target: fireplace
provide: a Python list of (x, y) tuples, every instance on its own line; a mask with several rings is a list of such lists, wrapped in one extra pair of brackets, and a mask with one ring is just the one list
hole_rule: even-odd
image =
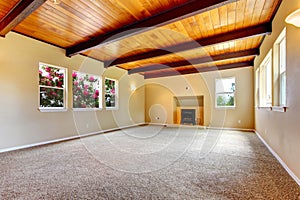
[(176, 96), (178, 97), (174, 97), (173, 112), (174, 119), (174, 123), (178, 124), (195, 125), (204, 125), (204, 96)]
[(194, 109), (181, 109), (181, 124), (191, 124), (195, 125), (196, 123), (196, 110)]

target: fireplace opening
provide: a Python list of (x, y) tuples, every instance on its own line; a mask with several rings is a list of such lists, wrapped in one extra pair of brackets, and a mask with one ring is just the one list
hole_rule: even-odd
[(181, 109), (181, 124), (191, 124), (195, 125), (196, 123), (196, 119), (195, 115), (196, 111), (195, 109)]

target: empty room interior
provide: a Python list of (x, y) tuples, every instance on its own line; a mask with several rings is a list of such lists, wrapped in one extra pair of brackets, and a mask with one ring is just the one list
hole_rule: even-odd
[(300, 7), (300, 0), (0, 0), (0, 199), (211, 199), (275, 199), (300, 200), (300, 192)]

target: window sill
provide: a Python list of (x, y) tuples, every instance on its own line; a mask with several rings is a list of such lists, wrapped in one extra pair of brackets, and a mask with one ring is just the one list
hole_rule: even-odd
[(38, 111), (43, 112), (65, 112), (69, 109), (65, 108), (60, 108), (62, 109), (54, 108), (38, 108)]
[(219, 109), (234, 109), (237, 107), (233, 106), (217, 106), (214, 108)]
[(118, 107), (106, 107), (106, 110), (118, 110)]
[(84, 111), (100, 111), (103, 109), (101, 108), (74, 108), (71, 110), (76, 111), (81, 111), (79, 112)]
[(287, 107), (285, 106), (273, 106), (272, 109), (272, 111), (279, 112), (286, 112)]
[(257, 107), (257, 109), (261, 110), (265, 110), (272, 111), (272, 107)]

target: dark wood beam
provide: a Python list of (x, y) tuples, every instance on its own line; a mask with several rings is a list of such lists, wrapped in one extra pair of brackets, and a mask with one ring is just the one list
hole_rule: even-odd
[(20, 0), (20, 2), (0, 21), (0, 36), (5, 37), (6, 34), (10, 31), (28, 16), (44, 3), (47, 0)]
[(137, 22), (124, 26), (121, 28), (111, 32), (101, 35), (97, 36), (92, 39), (88, 41), (83, 42), (73, 46), (66, 49), (66, 55), (70, 57), (77, 54), (91, 49), (97, 46), (98, 47), (106, 45), (110, 43), (118, 41), (153, 29), (159, 27), (196, 15), (207, 11), (224, 5), (229, 3), (236, 2), (236, 0), (207, 0), (199, 2), (199, 0), (192, 0), (183, 4), (161, 13), (155, 15)]
[(188, 60), (183, 60), (176, 62), (168, 62), (164, 63), (156, 64), (140, 67), (135, 68), (128, 71), (128, 74), (131, 74), (143, 72), (147, 72), (164, 69), (181, 67), (193, 65), (197, 65), (212, 62), (230, 59), (247, 57), (250, 56), (254, 56), (259, 55), (259, 50), (260, 49), (256, 48), (255, 49), (251, 49), (242, 51), (226, 53), (213, 56), (202, 57)]
[(189, 74), (196, 73), (201, 73), (205, 72), (214, 71), (224, 70), (238, 68), (254, 66), (253, 60), (248, 62), (242, 62), (230, 64), (215, 66), (208, 67), (194, 68), (183, 70), (175, 70), (175, 69), (163, 72), (152, 73), (148, 73), (144, 74), (144, 78), (146, 79), (163, 77), (172, 76)]
[(114, 60), (109, 60), (104, 62), (106, 67), (122, 64), (135, 61), (171, 54), (203, 47), (234, 40), (240, 39), (244, 39), (252, 37), (261, 36), (272, 33), (272, 27), (271, 23), (266, 23), (259, 25), (245, 28), (228, 32), (226, 33), (213, 36), (210, 37), (178, 44), (173, 46), (165, 47), (164, 48), (151, 50), (145, 53), (138, 54), (131, 56), (126, 57), (118, 58)]

